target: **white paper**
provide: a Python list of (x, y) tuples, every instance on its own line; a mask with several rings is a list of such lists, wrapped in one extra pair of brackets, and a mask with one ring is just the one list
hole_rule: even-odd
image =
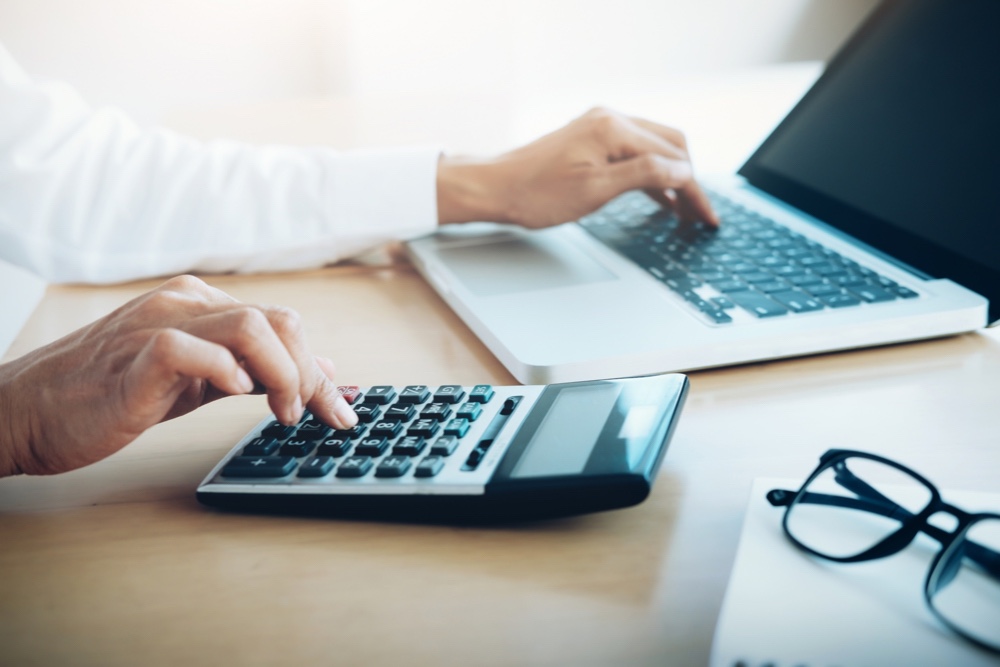
[(2, 358), (45, 293), (46, 283), (39, 277), (25, 270), (7, 263), (0, 261), (0, 308), (3, 312), (0, 316), (0, 360)]
[[(937, 621), (923, 600), (923, 585), (930, 563), (939, 548), (938, 543), (923, 536), (900, 553), (882, 560), (842, 565), (813, 557), (795, 548), (781, 530), (784, 507), (772, 507), (764, 495), (773, 488), (796, 490), (802, 480), (759, 479), (754, 482), (735, 562), (716, 629), (710, 667), (730, 667), (742, 663), (749, 667), (769, 665), (776, 667), (883, 667), (888, 665), (927, 666), (998, 667), (1000, 659), (972, 646)], [(1000, 511), (1000, 493), (942, 492), (944, 500), (969, 511)]]

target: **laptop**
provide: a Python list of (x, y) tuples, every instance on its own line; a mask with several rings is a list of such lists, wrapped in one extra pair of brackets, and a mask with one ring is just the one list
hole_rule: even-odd
[(419, 271), (520, 382), (535, 384), (682, 371), (945, 336), (979, 329), (1000, 319), (1000, 91), (995, 78), (1000, 59), (1000, 1), (888, 0), (877, 8), (833, 59), (821, 77), (734, 176), (704, 180), (723, 221), (718, 231), (681, 223), (640, 192), (626, 193), (580, 221), (537, 232), (497, 225), (455, 226), (409, 242), (406, 248)]

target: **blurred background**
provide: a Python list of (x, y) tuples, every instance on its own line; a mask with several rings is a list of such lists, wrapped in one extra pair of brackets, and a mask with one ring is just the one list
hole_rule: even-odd
[(453, 100), (462, 96), (551, 94), (558, 90), (593, 91), (594, 104), (618, 90), (648, 90), (679, 76), (699, 76), (777, 63), (824, 60), (875, 4), (874, 0), (419, 0), (31, 0), (0, 0), (0, 41), (36, 77), (71, 82), (91, 103), (119, 105), (141, 120), (158, 122), (191, 112), (292, 99), (401, 95), (414, 91)]

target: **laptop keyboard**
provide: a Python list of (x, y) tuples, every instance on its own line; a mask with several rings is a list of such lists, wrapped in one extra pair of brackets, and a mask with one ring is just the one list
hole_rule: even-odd
[(715, 193), (709, 195), (722, 223), (718, 231), (700, 223), (680, 225), (678, 219), (641, 192), (631, 192), (617, 198), (598, 211), (581, 219), (578, 223), (594, 237), (631, 260), (684, 299), (702, 316), (716, 324), (730, 324), (744, 311), (757, 318), (769, 318), (919, 297), (917, 293), (767, 218)]

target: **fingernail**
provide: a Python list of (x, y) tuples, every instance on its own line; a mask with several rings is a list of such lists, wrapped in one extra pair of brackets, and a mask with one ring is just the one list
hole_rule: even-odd
[(254, 387), (254, 382), (248, 374), (243, 368), (237, 368), (236, 379), (239, 388), (245, 393), (249, 393), (253, 391)]
[(346, 428), (350, 428), (356, 425), (358, 421), (357, 415), (343, 397), (338, 394), (333, 407), (334, 412)]

